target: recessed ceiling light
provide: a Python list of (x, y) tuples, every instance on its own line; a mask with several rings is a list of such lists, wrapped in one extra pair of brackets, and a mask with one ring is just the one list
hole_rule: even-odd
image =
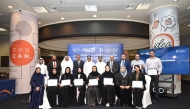
[(127, 18), (130, 18), (132, 16), (128, 15)]
[(97, 17), (97, 15), (93, 15), (93, 17)]
[(6, 29), (2, 28), (0, 28), (0, 31), (8, 31)]
[(186, 26), (190, 26), (190, 24), (188, 25)]
[(144, 10), (148, 9), (151, 5), (153, 3), (141, 3), (137, 6), (136, 10)]
[(38, 24), (41, 24), (41, 22), (38, 22)]
[(61, 20), (64, 20), (63, 16), (62, 18), (61, 16)]
[(13, 6), (8, 6), (9, 9), (13, 9)]
[(1, 13), (0, 15), (2, 15)]
[(31, 7), (38, 13), (48, 13), (48, 11), (43, 7)]
[(173, 0), (174, 2), (178, 2), (180, 0)]
[(88, 11), (97, 11), (97, 6), (95, 5), (85, 5), (85, 10)]
[(190, 5), (189, 7), (186, 9), (190, 9)]

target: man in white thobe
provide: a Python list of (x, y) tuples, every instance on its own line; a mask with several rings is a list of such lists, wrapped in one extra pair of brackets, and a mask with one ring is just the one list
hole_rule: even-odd
[(73, 68), (73, 62), (70, 57), (71, 56), (66, 55), (61, 63), (62, 70), (62, 74), (66, 73), (65, 72), (66, 67), (70, 67), (71, 71), (71, 75), (72, 74)]
[(92, 71), (92, 67), (95, 65), (93, 61), (92, 60), (91, 56), (87, 56), (87, 60), (84, 65), (83, 67), (83, 71), (87, 78), (88, 78), (89, 75)]
[(43, 58), (39, 58), (39, 60), (35, 67), (34, 72), (36, 68), (39, 67), (41, 68), (41, 74), (43, 74), (45, 78), (44, 77), (45, 83), (46, 85), (47, 83), (47, 79), (49, 78), (48, 73), (48, 71), (47, 66), (46, 66)]
[(103, 72), (104, 74), (105, 70), (106, 63), (103, 61), (102, 56), (98, 56), (98, 60), (96, 64), (97, 69), (98, 73), (102, 74)]

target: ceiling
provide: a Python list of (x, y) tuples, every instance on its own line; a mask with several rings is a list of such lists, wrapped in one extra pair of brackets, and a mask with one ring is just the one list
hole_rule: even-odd
[[(9, 30), (9, 13), (12, 11), (21, 9), (23, 11), (27, 11), (32, 13), (38, 16), (40, 23), (39, 28), (48, 25), (67, 22), (87, 20), (114, 20), (129, 21), (140, 22), (148, 24), (148, 16), (150, 12), (154, 9), (162, 6), (169, 5), (177, 6), (179, 9), (179, 17), (180, 31), (180, 35), (186, 34), (186, 33), (190, 32), (190, 26), (186, 26), (190, 24), (190, 9), (186, 9), (190, 6), (190, 0), (179, 0), (177, 3), (172, 0), (0, 0), (0, 15), (0, 28), (4, 28)], [(71, 38), (51, 40), (51, 42), (49, 41), (41, 42), (39, 45), (40, 47), (48, 49), (55, 49), (59, 51), (66, 50), (67, 44), (70, 43), (94, 43), (95, 38), (93, 36), (92, 38), (82, 37), (83, 38), (72, 40)], [(127, 38), (122, 37), (113, 40), (113, 36), (109, 38), (111, 39), (106, 42), (104, 36), (103, 39), (96, 39), (98, 43), (112, 43), (123, 42), (125, 45), (125, 49), (129, 50), (137, 48), (144, 48), (149, 46), (147, 39), (143, 39), (137, 40), (137, 38)], [(135, 10), (139, 3), (145, 3), (146, 1), (153, 4), (146, 10)], [(33, 10), (32, 6), (42, 6), (46, 8), (50, 13), (42, 13), (40, 14)], [(97, 5), (98, 12), (85, 12), (84, 5)], [(13, 10), (8, 8), (9, 5), (13, 6)], [(51, 44), (52, 47), (44, 46), (48, 44), (46, 43)], [(93, 15), (98, 15), (95, 19)], [(132, 17), (127, 18), (128, 14)], [(61, 20), (61, 17), (64, 17), (64, 20)], [(2, 33), (4, 32), (0, 32), (0, 34)], [(54, 11), (50, 10), (53, 9)]]

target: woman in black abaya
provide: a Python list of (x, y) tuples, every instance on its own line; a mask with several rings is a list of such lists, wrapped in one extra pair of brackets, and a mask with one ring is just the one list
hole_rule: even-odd
[[(47, 86), (46, 90), (47, 92), (47, 96), (49, 103), (51, 107), (56, 107), (56, 96), (58, 92), (58, 86)], [(50, 74), (49, 77), (49, 79), (55, 79), (59, 80), (58, 73), (57, 75), (57, 70), (54, 68)]]
[[(108, 106), (106, 107), (112, 106), (113, 106), (113, 105), (115, 102), (115, 76), (114, 74), (110, 72), (110, 68), (111, 67), (107, 66), (105, 67), (105, 71), (102, 75), (100, 80), (101, 90), (102, 102), (100, 103), (104, 106)], [(112, 85), (110, 85), (104, 84), (104, 78), (109, 78), (113, 79), (113, 81)]]
[(84, 101), (86, 89), (86, 75), (83, 73), (82, 68), (79, 67), (77, 70), (77, 73), (74, 74), (74, 79), (83, 79), (83, 85), (81, 86), (74, 86), (74, 104), (80, 106), (82, 106), (86, 103)]
[(99, 104), (100, 102), (101, 97), (99, 89), (99, 83), (98, 85), (98, 86), (91, 86), (90, 82), (89, 84), (89, 79), (97, 79), (98, 83), (100, 82), (99, 81), (100, 75), (97, 71), (97, 67), (95, 66), (92, 67), (92, 72), (89, 74), (87, 82), (88, 86), (88, 89), (86, 93), (86, 104), (89, 106), (94, 106)]
[[(58, 97), (58, 101), (60, 106), (64, 108), (68, 108), (68, 107), (73, 105), (73, 98), (72, 100), (73, 96), (73, 75), (71, 73), (70, 67), (66, 67), (65, 72), (66, 73), (62, 75), (61, 78), (59, 82)], [(62, 80), (67, 80), (69, 79), (71, 83), (69, 83), (71, 84), (67, 86), (63, 86), (61, 83)]]
[(38, 108), (39, 106), (43, 104), (43, 100), (44, 88), (44, 75), (41, 74), (41, 70), (40, 67), (37, 67), (35, 70), (35, 71), (31, 79), (30, 83), (31, 87), (31, 91), (30, 93), (31, 97), (29, 105), (29, 108), (34, 109)]

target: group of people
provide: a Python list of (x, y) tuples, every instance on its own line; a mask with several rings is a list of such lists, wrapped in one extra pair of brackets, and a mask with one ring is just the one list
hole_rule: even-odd
[[(156, 93), (154, 95), (155, 100), (159, 100), (158, 85), (158, 78), (162, 71), (162, 64), (159, 58), (155, 57), (154, 54), (155, 53), (152, 49), (150, 52), (150, 58), (146, 59), (146, 63), (140, 59), (139, 53), (135, 55), (135, 59), (130, 64), (130, 61), (125, 59), (125, 54), (121, 54), (121, 60), (118, 62), (114, 61), (114, 56), (110, 56), (110, 61), (105, 63), (102, 56), (98, 56), (98, 62), (95, 64), (92, 60), (92, 56), (87, 56), (87, 60), (85, 63), (80, 59), (80, 55), (76, 55), (76, 61), (72, 62), (69, 56), (65, 56), (63, 61), (60, 63), (56, 60), (56, 56), (52, 56), (52, 62), (49, 62), (47, 66), (44, 63), (44, 59), (40, 58), (30, 82), (31, 87), (31, 91), (30, 93), (31, 97), (29, 107), (33, 109), (37, 108), (41, 105), (43, 105), (43, 100), (44, 92), (47, 92), (47, 98), (49, 103), (51, 107), (57, 107), (57, 106), (61, 107), (66, 108), (70, 106), (81, 106), (86, 105), (90, 106), (101, 105), (109, 107), (115, 104), (118, 106), (133, 106), (139, 109), (141, 109), (143, 104), (142, 105), (143, 91), (146, 90), (145, 84), (146, 86), (145, 74), (149, 76), (148, 69), (157, 69), (157, 75), (150, 75), (151, 79), (151, 89), (154, 85)], [(133, 81), (142, 81), (142, 88), (134, 88), (132, 84)], [(49, 86), (47, 81), (52, 79), (57, 79), (57, 86)], [(82, 79), (83, 81), (82, 85), (77, 86), (75, 81), (78, 79)], [(62, 82), (64, 80), (70, 80), (70, 85), (63, 85)], [(112, 79), (111, 84), (106, 84), (105, 79), (106, 78)], [(96, 80), (98, 84), (94, 85), (92, 84), (92, 80)]]

